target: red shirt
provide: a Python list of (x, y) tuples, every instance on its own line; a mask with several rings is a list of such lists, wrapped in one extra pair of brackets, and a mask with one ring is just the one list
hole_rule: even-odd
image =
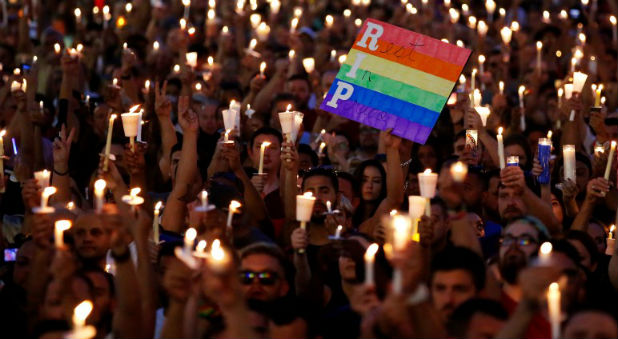
[[(551, 338), (551, 326), (548, 320), (541, 314), (537, 312), (534, 314), (526, 331), (525, 338), (530, 339)], [(510, 315), (514, 312), (518, 304), (518, 303), (509, 296), (503, 292), (501, 294), (501, 303)]]

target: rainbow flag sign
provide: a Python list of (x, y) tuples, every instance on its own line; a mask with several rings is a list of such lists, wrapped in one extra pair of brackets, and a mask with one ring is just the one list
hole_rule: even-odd
[(443, 108), (472, 51), (427, 36), (410, 31), (377, 20), (369, 19), (364, 23), (356, 40), (329, 91), (321, 104), (321, 109), (381, 130), (393, 128), (393, 134), (420, 143), (425, 143)]

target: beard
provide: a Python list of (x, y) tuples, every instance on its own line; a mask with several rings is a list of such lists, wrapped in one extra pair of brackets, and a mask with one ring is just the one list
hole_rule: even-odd
[(518, 273), (527, 266), (527, 259), (525, 253), (518, 249), (509, 249), (505, 254), (503, 258), (500, 259), (499, 267), (501, 276), (507, 283), (512, 284), (516, 284), (517, 282)]

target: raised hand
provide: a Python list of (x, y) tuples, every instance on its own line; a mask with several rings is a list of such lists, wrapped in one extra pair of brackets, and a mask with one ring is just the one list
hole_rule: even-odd
[(130, 144), (125, 144), (124, 155), (124, 159), (125, 165), (130, 175), (137, 175), (145, 173), (146, 166), (144, 154), (147, 146), (141, 143), (135, 143), (135, 151), (132, 150)]
[(172, 110), (172, 105), (166, 95), (167, 81), (164, 81), (162, 86), (160, 88), (158, 80), (155, 85), (155, 113), (158, 118), (169, 118)]
[(299, 227), (292, 232), (291, 237), (291, 244), (294, 250), (297, 250), (306, 248), (308, 244), (308, 234), (306, 230)]
[(401, 138), (392, 134), (393, 129), (392, 128), (385, 131), (380, 132), (380, 138), (382, 138), (383, 143), (386, 148), (398, 149), (400, 144), (401, 144)]
[(562, 182), (563, 201), (565, 202), (574, 200), (577, 195), (578, 195), (579, 191), (576, 183), (569, 179)]
[(63, 124), (58, 138), (55, 139), (53, 143), (53, 150), (54, 170), (64, 173), (68, 170), (68, 166), (70, 151), (75, 132), (75, 130), (73, 127), (67, 136), (66, 126)]
[(589, 200), (595, 201), (599, 199), (603, 199), (610, 189), (610, 182), (602, 177), (598, 177), (600, 178), (595, 178), (589, 181), (587, 185), (586, 192), (586, 199)]
[[(188, 109), (188, 103), (183, 114), (180, 109), (182, 100), (183, 97), (180, 97), (179, 104), (179, 115), (178, 122), (182, 129), (184, 133), (197, 133), (199, 126), (197, 114), (191, 109)], [(184, 97), (184, 98), (188, 101), (188, 97)]]

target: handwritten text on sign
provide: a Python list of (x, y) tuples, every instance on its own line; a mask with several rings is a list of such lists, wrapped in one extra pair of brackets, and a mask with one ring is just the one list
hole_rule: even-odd
[(425, 143), (470, 55), (471, 51), (436, 39), (369, 18), (364, 24), (356, 40), (320, 108), (327, 111), (382, 130), (393, 128), (394, 134), (419, 143)]

